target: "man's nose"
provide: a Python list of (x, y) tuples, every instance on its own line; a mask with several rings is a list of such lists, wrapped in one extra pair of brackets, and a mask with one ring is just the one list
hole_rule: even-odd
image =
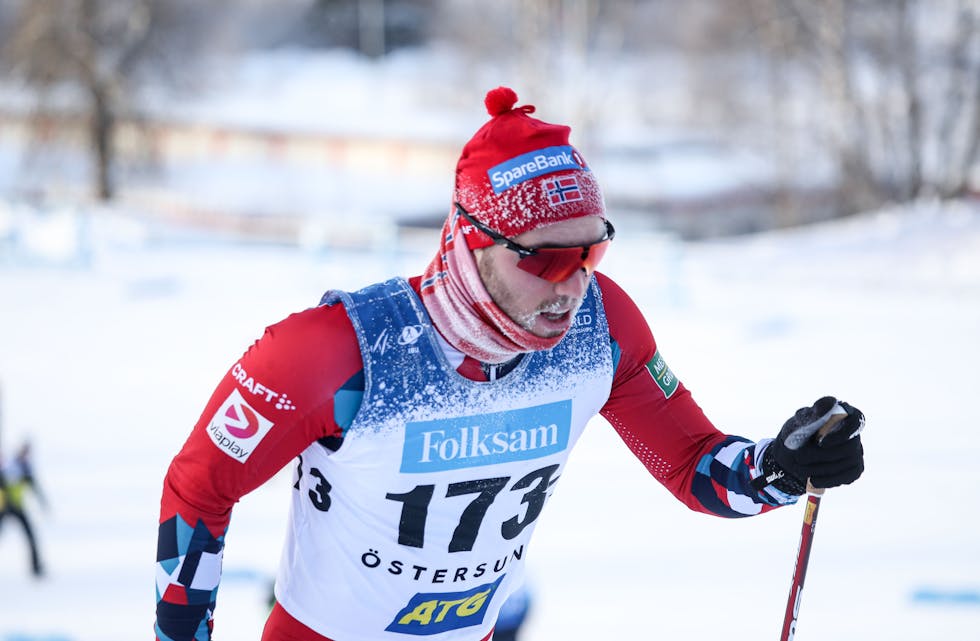
[(554, 284), (554, 292), (559, 295), (577, 299), (583, 298), (590, 279), (589, 275), (584, 268), (577, 271), (570, 276), (565, 280)]

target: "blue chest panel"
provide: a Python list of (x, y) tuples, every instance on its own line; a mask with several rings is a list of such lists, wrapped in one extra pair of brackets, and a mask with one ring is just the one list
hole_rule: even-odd
[[(433, 448), (449, 454), (456, 447), (464, 458), (489, 456), (494, 459), (505, 458), (503, 432), (516, 425), (569, 425), (571, 399), (583, 381), (612, 377), (612, 360), (608, 329), (597, 285), (593, 282), (569, 332), (554, 349), (527, 354), (508, 376), (493, 382), (474, 382), (460, 375), (448, 362), (422, 303), (405, 280), (397, 278), (352, 293), (328, 292), (322, 301), (327, 304), (343, 301), (357, 334), (364, 365), (364, 394), (351, 429), (381, 429), (384, 425), (404, 424), (409, 435), (430, 435), (411, 440), (421, 449), (415, 452), (419, 466), (432, 462)], [(543, 440), (557, 447), (567, 435), (526, 434), (536, 447)], [(466, 418), (478, 412), (483, 416), (478, 434), (468, 430)], [(407, 450), (403, 471), (411, 471), (410, 454)], [(556, 398), (541, 405), (537, 399)], [(462, 465), (460, 456), (451, 459)]]

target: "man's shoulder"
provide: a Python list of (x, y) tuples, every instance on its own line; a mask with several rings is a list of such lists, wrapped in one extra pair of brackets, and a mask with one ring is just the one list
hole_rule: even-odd
[(596, 282), (601, 292), (603, 303), (607, 316), (614, 317), (639, 315), (640, 313), (634, 301), (621, 286), (608, 276), (599, 272), (595, 273)]
[(635, 353), (637, 362), (647, 362), (655, 349), (655, 341), (646, 318), (635, 302), (619, 285), (606, 275), (596, 272), (596, 279), (602, 293), (603, 303), (611, 337), (623, 352)]
[(361, 367), (360, 350), (355, 332), (342, 304), (312, 307), (292, 314), (267, 328), (262, 338), (253, 344), (230, 371), (230, 375), (239, 380), (253, 378), (281, 393), (288, 386), (290, 397), (298, 400), (319, 398), (323, 391), (331, 389), (331, 379), (338, 387)]
[(272, 325), (268, 329), (293, 332), (320, 332), (330, 329), (333, 325), (349, 323), (344, 305), (341, 300), (333, 304), (318, 305), (290, 314), (281, 320)]
[(353, 327), (342, 302), (331, 305), (319, 305), (291, 314), (267, 328), (262, 342), (275, 344), (278, 350), (285, 349), (301, 353), (313, 350), (319, 346), (335, 351), (342, 351), (346, 344), (356, 348), (357, 342)]

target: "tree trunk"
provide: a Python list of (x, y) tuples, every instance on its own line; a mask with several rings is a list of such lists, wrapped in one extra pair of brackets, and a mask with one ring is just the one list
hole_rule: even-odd
[(93, 158), (95, 163), (96, 195), (100, 201), (109, 201), (115, 196), (112, 175), (113, 146), (112, 142), (115, 120), (106, 87), (97, 85), (90, 88), (93, 100), (92, 108), (91, 139)]
[(386, 29), (385, 4), (384, 0), (358, 0), (357, 6), (358, 26), (358, 36), (359, 48), (362, 53), (372, 58), (379, 58), (385, 54), (386, 48), (386, 41), (385, 37)]
[(925, 187), (923, 172), (923, 144), (922, 139), (923, 117), (919, 81), (919, 67), (917, 37), (913, 20), (914, 13), (907, 0), (902, 0), (897, 6), (899, 24), (898, 31), (898, 62), (905, 102), (906, 119), (904, 140), (907, 157), (907, 166), (904, 184), (899, 187), (901, 201), (908, 201), (924, 195)]
[(970, 54), (980, 43), (980, 19), (980, 9), (968, 4), (972, 0), (959, 0), (957, 7), (957, 29), (948, 57), (951, 67), (951, 78), (946, 105), (937, 133), (940, 154), (938, 170), (940, 174), (938, 193), (943, 198), (961, 197), (967, 190), (971, 168), (978, 162), (978, 150), (980, 146), (980, 61)]

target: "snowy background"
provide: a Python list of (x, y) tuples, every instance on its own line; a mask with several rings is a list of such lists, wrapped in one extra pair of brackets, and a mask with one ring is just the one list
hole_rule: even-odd
[[(980, 639), (980, 523), (974, 449), (979, 443), (980, 207), (924, 204), (909, 210), (881, 211), (822, 226), (712, 242), (686, 243), (624, 227), (603, 267), (632, 293), (648, 317), (668, 362), (717, 424), (727, 431), (757, 438), (773, 435), (794, 410), (829, 392), (854, 403), (867, 413), (867, 472), (858, 484), (829, 492), (822, 503), (797, 639)], [(315, 302), (326, 287), (357, 287), (393, 273), (417, 273), (428, 260), (436, 239), (422, 234), (383, 254), (240, 245), (135, 223), (129, 218), (102, 211), (85, 221), (69, 215), (21, 218), (20, 240), (2, 247), (0, 345), (5, 441), (10, 447), (29, 434), (37, 447), (38, 473), (53, 509), (35, 513), (49, 575), (39, 582), (29, 577), (24, 541), (11, 522), (0, 535), (0, 635), (3, 641), (124, 641), (149, 637), (154, 610), (153, 569), (159, 488), (165, 471), (220, 376), (267, 324)], [(536, 608), (524, 639), (778, 638), (803, 511), (798, 505), (757, 518), (730, 522), (688, 512), (651, 479), (603, 420), (588, 429), (541, 521), (528, 558)], [(215, 638), (243, 641), (260, 638), (268, 580), (276, 567), (290, 488), (286, 472), (241, 501), (232, 519)], [(70, 224), (84, 228), (89, 251), (82, 265), (53, 265), (56, 247), (71, 248)], [(32, 225), (35, 246), (49, 249), (23, 257)]]
[[(72, 202), (40, 206), (0, 198), (0, 368), (3, 445), (10, 451), (25, 437), (34, 440), (39, 478), (52, 510), (33, 510), (48, 573), (42, 581), (31, 580), (23, 537), (11, 521), (0, 532), (0, 641), (128, 641), (151, 638), (158, 509), (162, 478), (219, 379), (266, 326), (315, 303), (326, 288), (356, 288), (396, 274), (419, 274), (436, 247), (435, 229), (398, 232), (384, 216), (345, 216), (350, 211), (389, 211), (396, 201), (437, 211), (448, 205), (449, 175), (438, 171), (382, 190), (360, 173), (335, 175), (321, 168), (228, 161), (216, 165), (193, 158), (162, 169), (169, 187), (208, 207), (306, 210), (314, 198), (345, 218), (319, 218), (306, 242), (289, 245), (239, 241), (154, 220), (131, 204), (106, 210)], [(980, 203), (973, 201), (877, 211), (822, 225), (713, 241), (683, 242), (624, 212), (610, 211), (619, 234), (602, 267), (639, 302), (669, 364), (721, 430), (755, 439), (773, 436), (792, 412), (825, 394), (838, 395), (866, 412), (867, 473), (857, 484), (828, 492), (822, 505), (800, 617), (797, 640), (873, 641), (980, 640), (980, 488), (974, 449), (980, 445)], [(618, 639), (777, 639), (803, 521), (801, 505), (749, 520), (729, 521), (689, 512), (652, 479), (605, 422), (597, 418), (586, 432), (544, 513), (528, 556), (535, 608), (522, 641)], [(270, 62), (243, 65), (242, 84), (170, 111), (178, 119), (220, 114), (227, 122), (248, 125), (272, 115), (298, 125), (327, 122), (354, 134), (384, 126), (437, 140), (465, 140), (485, 118), (477, 101), (461, 111), (432, 111), (445, 95), (400, 93), (396, 82), (436, 72), (451, 90), (458, 71), (395, 59), (371, 77), (363, 64), (304, 71), (332, 75), (332, 87), (353, 97), (335, 114), (316, 95), (291, 93), (317, 84)], [(285, 525), (290, 469), (241, 501), (233, 514), (216, 617), (216, 640), (258, 641)], [(666, 166), (594, 163), (601, 182), (704, 193), (739, 176), (749, 182), (768, 172), (743, 158)], [(24, 182), (20, 140), (0, 138), (0, 194)], [(314, 242), (339, 228), (359, 227), (369, 249), (357, 251)], [(80, 151), (57, 152), (61, 179), (84, 175)], [(384, 99), (359, 102), (376, 84), (390, 88)], [(469, 82), (489, 88), (506, 79), (479, 77)], [(397, 117), (376, 108), (397, 105)]]

